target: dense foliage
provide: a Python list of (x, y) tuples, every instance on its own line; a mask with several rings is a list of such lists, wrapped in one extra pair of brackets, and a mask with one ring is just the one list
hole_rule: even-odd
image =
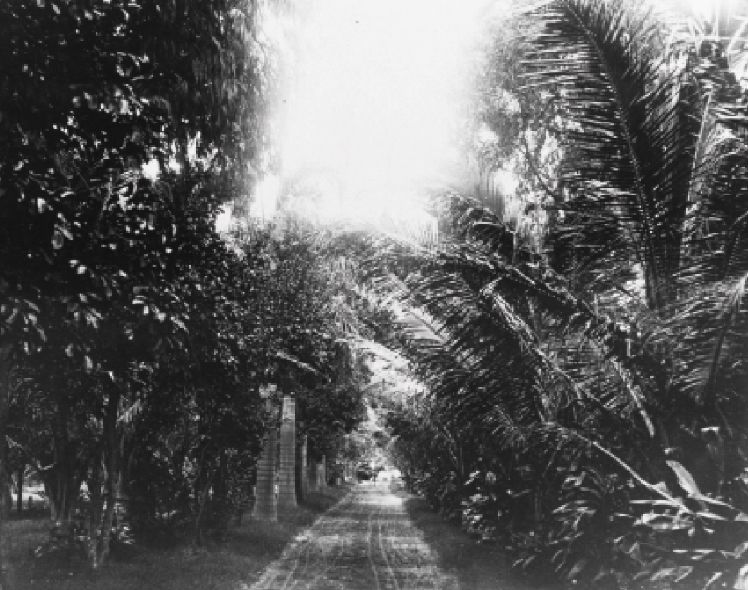
[[(307, 232), (257, 230), (229, 241), (215, 231), (215, 217), (226, 203), (246, 201), (263, 156), (262, 114), (274, 74), (271, 46), (258, 32), (264, 4), (244, 1), (138, 0), (11, 0), (0, 5), (0, 364), (0, 484), (3, 520), (8, 511), (9, 474), (30, 465), (43, 480), (55, 524), (51, 545), (81, 543), (94, 568), (106, 559), (113, 541), (141, 531), (188, 531), (197, 542), (247, 507), (257, 456), (266, 425), (271, 421), (258, 390), (271, 381), (295, 392), (316, 453), (327, 450), (336, 436), (352, 427), (362, 411), (357, 386), (366, 372), (339, 337), (345, 334), (331, 304), (343, 284), (330, 279), (331, 259)], [(0, 555), (1, 588), (11, 588), (12, 580)]]
[[(253, 229), (229, 239), (215, 230), (215, 218), (225, 203), (245, 199), (264, 157), (261, 117), (274, 69), (271, 51), (257, 31), (263, 4), (236, 0), (6, 0), (0, 9), (0, 516), (7, 516), (9, 475), (31, 465), (43, 481), (56, 525), (51, 543), (82, 543), (94, 568), (133, 531), (187, 532), (199, 543), (247, 507), (262, 435), (273, 420), (259, 393), (270, 382), (296, 395), (301, 428), (315, 458), (335, 452), (362, 415), (362, 393), (369, 377), (363, 358), (349, 344), (358, 337), (377, 338), (402, 351), (429, 393), (414, 395), (388, 415), (393, 455), (409, 483), (443, 512), (486, 540), (497, 540), (516, 556), (516, 566), (589, 588), (717, 588), (745, 584), (748, 549), (747, 327), (744, 302), (748, 270), (748, 97), (730, 66), (739, 43), (690, 30), (632, 0), (545, 0), (502, 24), (481, 89), (481, 175), (515, 175), (516, 188), (489, 204), (450, 195), (443, 244), (422, 252), (390, 244), (373, 255), (371, 240), (313, 232), (289, 215), (277, 228)], [(354, 285), (367, 255), (373, 260), (366, 290)], [(0, 554), (0, 588), (12, 586)], [(377, 291), (390, 310), (375, 307)]]
[(676, 23), (652, 14), (639, 3), (601, 0), (559, 0), (536, 5), (518, 22), (504, 27), (523, 33), (497, 42), (495, 72), (487, 78), (501, 85), (487, 97), (485, 123), (497, 133), (493, 151), (483, 153), (488, 165), (512, 169), (528, 179), (518, 183), (519, 195), (505, 195), (502, 208), (453, 197), (451, 233), (436, 256), (396, 254), (380, 256), (380, 283), (407, 296), (415, 312), (402, 318), (406, 352), (431, 391), (428, 399), (391, 417), (402, 469), (446, 514), (462, 514), (463, 523), (486, 537), (498, 537), (516, 556), (516, 565), (535, 573), (551, 571), (570, 583), (596, 588), (731, 587), (745, 575), (748, 512), (746, 437), (746, 342), (745, 285), (747, 100), (717, 39), (683, 36)]

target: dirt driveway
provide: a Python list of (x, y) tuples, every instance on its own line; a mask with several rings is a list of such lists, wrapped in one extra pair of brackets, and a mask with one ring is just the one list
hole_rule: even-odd
[(319, 589), (342, 590), (458, 590), (457, 580), (439, 570), (437, 559), (405, 512), (403, 495), (392, 491), (390, 482), (374, 482), (358, 485), (339, 503), (317, 520), (314, 525), (298, 536), (285, 550), (282, 556), (267, 568), (250, 590), (306, 590)]

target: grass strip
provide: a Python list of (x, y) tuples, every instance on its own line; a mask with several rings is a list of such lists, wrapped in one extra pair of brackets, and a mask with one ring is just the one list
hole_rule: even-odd
[(230, 529), (225, 539), (199, 548), (187, 543), (171, 543), (166, 546), (155, 546), (147, 540), (132, 546), (117, 548), (106, 565), (100, 571), (92, 572), (80, 561), (51, 557), (35, 558), (32, 554), (33, 550), (48, 539), (49, 517), (24, 518), (8, 522), (5, 537), (6, 546), (15, 574), (17, 590), (241, 590), (250, 586), (260, 575), (266, 566), (280, 555), (288, 542), (346, 494), (349, 487), (329, 487), (312, 494), (299, 506), (280, 515), (278, 522), (272, 523), (245, 518), (241, 525)]

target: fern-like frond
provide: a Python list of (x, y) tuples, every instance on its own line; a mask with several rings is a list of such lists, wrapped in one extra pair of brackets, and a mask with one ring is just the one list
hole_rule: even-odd
[(636, 9), (608, 0), (560, 0), (536, 15), (546, 24), (543, 33), (531, 41), (535, 49), (528, 59), (527, 84), (542, 85), (556, 97), (561, 123), (558, 130), (565, 152), (558, 179), (563, 190), (554, 206), (567, 214), (557, 233), (559, 247), (570, 248), (577, 259), (571, 263), (580, 272), (600, 271), (614, 264), (631, 266), (637, 261), (644, 265), (647, 302), (652, 309), (661, 309), (673, 296), (669, 278), (679, 264), (679, 237), (688, 195), (701, 100), (695, 80), (688, 73), (679, 54), (662, 55), (661, 27), (642, 7)]

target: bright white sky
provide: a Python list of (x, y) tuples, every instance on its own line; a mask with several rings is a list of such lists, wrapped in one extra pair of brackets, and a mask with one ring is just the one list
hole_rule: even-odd
[[(271, 213), (284, 181), (303, 171), (323, 171), (325, 200), (315, 204), (316, 212), (327, 218), (371, 219), (383, 211), (417, 215), (419, 191), (431, 187), (447, 186), (461, 174), (465, 158), (458, 143), (465, 126), (473, 69), (480, 65), (479, 43), (489, 17), (501, 17), (506, 0), (291, 0), (293, 16), (281, 26), (291, 58), (286, 66), (282, 98), (271, 127), (282, 164), (281, 178), (268, 178), (259, 184), (255, 202), (265, 217)], [(685, 0), (701, 10), (710, 10), (748, 0)], [(269, 22), (268, 27), (278, 27), (278, 22)]]
[(487, 0), (298, 0), (300, 13), (289, 37), (297, 49), (297, 61), (289, 77), (277, 127), (284, 175), (290, 176), (301, 170), (322, 169), (335, 178), (339, 192), (327, 206), (346, 209), (349, 215), (367, 216), (377, 209), (407, 206), (418, 188), (443, 182), (452, 168), (461, 162), (456, 140), (464, 124), (465, 100), (470, 89), (470, 69), (480, 61), (472, 47), (483, 20), (482, 9)]

